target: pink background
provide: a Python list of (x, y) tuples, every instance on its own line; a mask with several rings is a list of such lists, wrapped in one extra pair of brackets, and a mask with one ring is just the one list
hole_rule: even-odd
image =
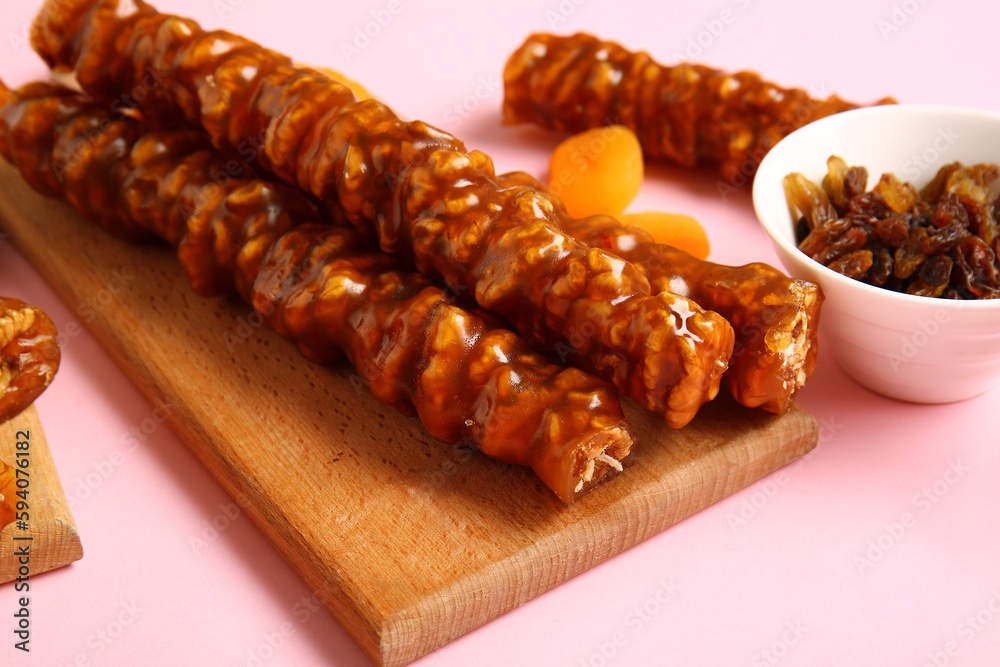
[[(1000, 659), (1000, 389), (961, 404), (923, 407), (889, 401), (858, 387), (825, 357), (799, 400), (821, 422), (821, 443), (814, 454), (421, 659), (420, 666), (539, 665), (996, 665)], [(543, 175), (555, 134), (500, 126), (500, 71), (507, 56), (532, 31), (591, 31), (673, 63), (692, 43), (691, 58), (726, 69), (753, 68), (774, 81), (865, 102), (890, 94), (905, 102), (933, 102), (999, 110), (997, 31), (1000, 10), (995, 3), (889, 0), (798, 3), (787, 0), (731, 0), (656, 2), (593, 0), (487, 3), (434, 0), (358, 1), (333, 9), (318, 0), (161, 0), (160, 8), (253, 37), (306, 63), (330, 66), (356, 78), (403, 115), (435, 123), (494, 156), (499, 170), (521, 168)], [(129, 430), (153, 425), (153, 410), (86, 332), (68, 341), (59, 377), (37, 404), (86, 549), (84, 560), (33, 581), (31, 656), (13, 650), (14, 588), (0, 589), (0, 665), (365, 665), (368, 661), (329, 614), (312, 606), (311, 593), (168, 428), (158, 427), (138, 446), (130, 446)], [(653, 165), (633, 210), (652, 208), (692, 213), (705, 224), (718, 262), (777, 261), (752, 212), (748, 186), (723, 201), (713, 176)], [(20, 39), (39, 1), (7, 0), (0, 7), (0, 76), (13, 85), (44, 74), (43, 66)], [(0, 244), (0, 293), (36, 302), (62, 327), (76, 320), (7, 241)], [(349, 59), (342, 49), (377, 13), (392, 6), (398, 13)]]

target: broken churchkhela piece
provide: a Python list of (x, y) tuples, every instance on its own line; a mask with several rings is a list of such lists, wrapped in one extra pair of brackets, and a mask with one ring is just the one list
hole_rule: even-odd
[(0, 297), (0, 423), (13, 418), (34, 402), (50, 384), (59, 367), (60, 353), (56, 327), (45, 312), (16, 298)]
[[(752, 176), (764, 155), (785, 135), (819, 118), (859, 107), (834, 95), (826, 99), (814, 99), (805, 90), (782, 88), (751, 72), (729, 73), (697, 64), (658, 65), (647, 53), (630, 51), (616, 43), (581, 33), (570, 36), (533, 34), (509, 58), (504, 71), (504, 123), (533, 123), (547, 128), (574, 133), (602, 125), (623, 124), (637, 133), (646, 158), (665, 159), (686, 167), (715, 165), (729, 184), (742, 184)], [(894, 102), (888, 97), (878, 104)]]
[[(654, 291), (668, 291), (684, 295), (705, 308), (719, 313), (732, 324), (736, 337), (735, 350), (724, 379), (735, 400), (748, 407), (758, 407), (780, 414), (789, 408), (795, 395), (815, 369), (818, 350), (818, 322), (823, 296), (818, 285), (804, 280), (790, 278), (777, 269), (760, 262), (734, 267), (700, 260), (681, 250), (654, 242), (649, 233), (633, 225), (625, 225), (608, 216), (596, 215), (585, 218), (564, 220), (563, 229), (589, 245), (606, 249), (633, 263), (644, 271)], [(541, 184), (526, 172), (511, 172), (499, 176), (503, 184), (519, 183), (539, 188)], [(556, 207), (560, 206), (558, 198), (553, 197), (550, 202)]]
[(141, 0), (54, 0), (46, 4), (34, 26), (31, 43), (52, 67), (73, 71), (84, 90), (104, 103), (134, 104), (155, 125), (189, 124), (205, 128), (216, 146), (238, 151), (259, 139), (263, 145), (254, 154), (262, 169), (322, 200), (335, 200), (363, 235), (377, 236), (383, 250), (412, 259), (420, 272), (474, 298), (479, 305), (507, 318), (529, 343), (558, 352), (562, 358), (607, 379), (642, 406), (661, 413), (671, 427), (688, 423), (702, 404), (716, 395), (735, 340), (730, 323), (686, 298), (666, 292), (653, 294), (641, 270), (607, 251), (585, 245), (559, 229), (564, 220), (542, 191), (521, 185), (501, 187), (489, 157), (478, 151), (467, 152), (459, 139), (418, 121), (404, 122), (377, 100), (356, 101), (349, 88), (317, 71), (292, 65), (291, 59), (224, 31), (205, 32), (193, 21), (161, 14)]
[(296, 343), (307, 358), (324, 363), (345, 353), (377, 398), (403, 411), (415, 411), (431, 435), (448, 442), (468, 441), (493, 458), (530, 467), (567, 504), (622, 469), (620, 461), (627, 456), (633, 442), (612, 385), (576, 369), (557, 366), (533, 351), (519, 336), (495, 326), (494, 317), (457, 306), (453, 296), (417, 273), (399, 270), (396, 259), (371, 247), (354, 228), (331, 226), (307, 196), (292, 188), (256, 179), (253, 168), (242, 163), (240, 173), (223, 184), (217, 178), (236, 157), (213, 150), (205, 133), (182, 130), (151, 132), (136, 120), (118, 115), (64, 88), (38, 82), (16, 91), (0, 90), (0, 153), (23, 172), (29, 183), (56, 186), (42, 190), (65, 199), (94, 218), (93, 202), (101, 201), (116, 213), (100, 218), (104, 229), (121, 236), (157, 235), (175, 246), (193, 288), (204, 297), (236, 290), (282, 336)]

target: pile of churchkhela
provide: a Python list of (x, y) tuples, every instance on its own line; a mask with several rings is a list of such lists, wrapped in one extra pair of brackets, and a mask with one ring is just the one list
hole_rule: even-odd
[[(376, 99), (359, 99), (344, 82), (226, 31), (205, 31), (192, 20), (160, 13), (141, 0), (60, 0), (47, 2), (32, 28), (32, 46), (73, 87), (47, 81), (0, 91), (0, 152), (37, 191), (66, 201), (113, 236), (132, 241), (158, 237), (174, 247), (194, 292), (206, 297), (235, 292), (310, 360), (326, 364), (346, 356), (382, 403), (416, 414), (430, 434), (449, 443), (468, 438), (487, 456), (529, 467), (566, 504), (621, 472), (634, 442), (618, 396), (661, 414), (669, 427), (682, 428), (725, 385), (738, 403), (782, 414), (815, 367), (820, 288), (760, 263), (730, 268), (654, 242), (648, 233), (603, 214), (574, 220), (558, 197), (526, 172), (496, 174), (490, 157), (422, 121), (405, 121)], [(620, 67), (631, 80), (652, 63), (594, 47), (595, 39), (576, 35), (567, 45), (589, 49), (585, 58), (558, 58), (559, 38), (537, 36), (511, 58), (506, 75), (506, 121), (547, 119), (554, 128), (570, 129), (615, 116), (636, 120), (652, 157), (667, 156), (686, 164), (707, 159), (729, 172), (797, 125), (854, 106), (838, 100), (815, 101), (800, 91), (786, 91), (781, 105), (753, 107), (735, 92), (774, 99), (773, 86), (744, 73), (732, 75), (703, 70), (675, 107), (656, 108), (662, 126), (653, 128), (642, 100), (675, 83), (669, 75), (642, 78), (654, 90), (624, 98), (602, 88), (620, 107), (592, 109), (585, 119), (558, 119), (550, 107), (552, 80), (562, 80), (558, 109), (590, 108), (593, 78), (553, 69), (568, 61), (575, 69)], [(246, 137), (263, 138), (250, 164), (239, 150)], [(221, 185), (212, 175), (229, 171), (235, 160), (237, 175)], [(719, 97), (709, 114), (700, 101)]]

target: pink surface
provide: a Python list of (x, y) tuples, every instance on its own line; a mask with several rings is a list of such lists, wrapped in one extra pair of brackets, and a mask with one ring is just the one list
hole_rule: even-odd
[[(864, 391), (824, 357), (800, 401), (822, 424), (817, 452), (418, 661), (422, 667), (534, 664), (574, 667), (612, 665), (1000, 665), (1000, 389), (961, 404), (922, 407), (894, 402)], [(159, 7), (252, 37), (307, 63), (330, 66), (354, 77), (401, 113), (439, 125), (494, 156), (499, 170), (518, 168), (542, 174), (556, 135), (500, 125), (500, 71), (508, 54), (532, 31), (591, 31), (670, 63), (683, 55), (727, 69), (754, 68), (776, 82), (866, 102), (890, 93), (905, 102), (932, 102), (1000, 110), (996, 27), (1000, 10), (994, 3), (889, 0), (812, 3), (743, 0), (659, 3), (599, 0), (487, 3), (424, 0), (360, 1), (336, 10), (318, 0), (161, 0)], [(0, 590), (0, 665), (365, 665), (368, 661), (329, 614), (315, 606), (310, 592), (175, 436), (152, 420), (155, 407), (144, 400), (86, 332), (66, 342), (61, 374), (37, 404), (84, 542), (84, 560), (33, 580), (31, 654), (14, 651), (12, 585)], [(705, 223), (713, 244), (713, 259), (731, 263), (777, 261), (751, 210), (748, 186), (723, 201), (713, 176), (653, 166), (634, 207), (690, 212)], [(0, 76), (14, 85), (43, 74), (43, 67), (22, 39), (38, 0), (6, 0), (0, 7)], [(0, 242), (0, 293), (36, 302), (62, 327), (79, 318), (60, 303), (9, 242)], [(344, 54), (366, 25), (375, 36)]]

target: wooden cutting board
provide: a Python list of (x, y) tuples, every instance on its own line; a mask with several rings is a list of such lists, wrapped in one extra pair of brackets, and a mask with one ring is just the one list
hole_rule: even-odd
[(263, 327), (246, 306), (234, 299), (202, 300), (189, 291), (173, 252), (160, 246), (128, 246), (107, 236), (63, 205), (36, 195), (7, 164), (0, 164), (0, 222), (13, 241), (152, 402), (164, 404), (175, 430), (378, 665), (403, 665), (673, 524), (810, 451), (818, 440), (815, 420), (800, 408), (780, 417), (744, 409), (725, 398), (707, 406), (694, 422), (678, 432), (665, 428), (660, 417), (626, 406), (637, 436), (635, 461), (622, 476), (566, 508), (531, 473), (437, 441), (424, 434), (419, 422), (378, 403), (353, 376), (348, 366), (318, 367), (301, 359), (294, 347)]

